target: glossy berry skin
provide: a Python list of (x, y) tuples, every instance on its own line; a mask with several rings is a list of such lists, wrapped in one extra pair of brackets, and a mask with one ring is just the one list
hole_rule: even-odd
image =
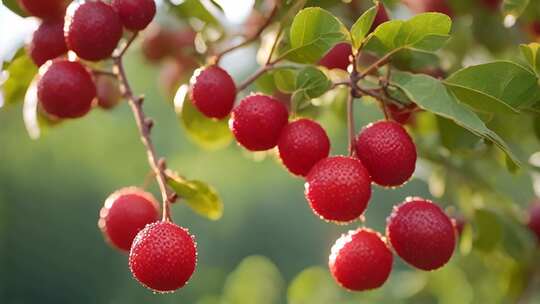
[(371, 180), (368, 172), (359, 160), (351, 157), (337, 156), (332, 156), (324, 159), (318, 162), (310, 171), (306, 178), (305, 191), (306, 198), (315, 214), (319, 215), (323, 220), (345, 223), (352, 221), (360, 217), (367, 207), (371, 194)]
[(61, 18), (66, 10), (67, 4), (67, 0), (18, 0), (19, 6), (30, 15), (38, 17), (44, 19), (50, 19)]
[(91, 1), (85, 1), (80, 4), (75, 2), (71, 4), (66, 15), (65, 36), (68, 48), (76, 53), (82, 59), (93, 61), (98, 61), (110, 57), (122, 36), (123, 28), (119, 16), (110, 5), (100, 1), (95, 2)]
[(455, 245), (456, 232), (453, 224), (451, 220), (439, 206), (427, 200), (420, 198), (408, 198), (405, 202), (395, 208), (388, 220), (386, 233), (390, 243), (398, 255), (409, 264), (420, 269), (429, 271), (437, 269), (443, 266), (449, 261), (454, 251)]
[(379, 233), (365, 228), (361, 228), (355, 231), (349, 231), (349, 233), (340, 237), (332, 247), (329, 259), (329, 267), (332, 275), (337, 282), (343, 287), (352, 291), (362, 291), (374, 289), (381, 287), (386, 281), (391, 273), (393, 261), (393, 255), (388, 246), (382, 238)]
[(330, 149), (330, 141), (324, 129), (315, 121), (308, 119), (300, 119), (290, 123), (283, 129), (278, 142), (279, 155), (283, 163), (292, 174), (303, 176), (307, 175), (311, 168), (319, 161), (328, 156)]
[(80, 62), (74, 62), (62, 59), (53, 61), (49, 66), (43, 66), (41, 78), (38, 82), (38, 98), (43, 108), (47, 113), (60, 118), (77, 118), (85, 115), (91, 108), (92, 101), (96, 96), (96, 88), (91, 75)]
[(380, 121), (369, 125), (362, 130), (358, 136), (356, 142), (356, 155), (362, 162), (369, 172), (374, 182), (382, 186), (393, 187), (402, 185), (410, 179), (415, 170), (415, 166), (417, 157), (416, 148), (411, 138), (403, 127), (398, 123), (390, 121)]
[(133, 242), (129, 257), (129, 267), (134, 277), (142, 284), (153, 291), (160, 292), (171, 292), (184, 286), (192, 275), (195, 269), (197, 257), (196, 246), (193, 238), (187, 230), (172, 223), (163, 221), (165, 222), (157, 222), (147, 225), (144, 229), (139, 232)]
[(33, 34), (33, 36), (28, 48), (29, 55), (37, 66), (43, 65), (47, 61), (59, 57), (67, 52), (67, 48), (64, 37), (63, 26), (63, 19), (52, 19), (43, 21), (38, 28)]
[(352, 54), (352, 48), (350, 44), (346, 43), (338, 43), (326, 54), (320, 60), (318, 64), (325, 67), (329, 69), (340, 69), (346, 71), (348, 66), (350, 63), (350, 59), (349, 59)]
[(156, 5), (154, 0), (114, 0), (110, 3), (119, 15), (123, 25), (126, 28), (133, 31), (139, 31), (145, 29), (148, 25), (153, 19), (156, 13)]
[(136, 187), (131, 187), (118, 190), (113, 193), (107, 198), (103, 207), (100, 212), (100, 218), (98, 224), (99, 227), (108, 241), (117, 248), (126, 252), (130, 250), (133, 240), (139, 231), (149, 224), (159, 220), (159, 211), (158, 203), (152, 195)]
[(242, 146), (251, 151), (263, 151), (273, 148), (277, 145), (282, 130), (286, 125), (288, 121), (288, 112), (283, 103), (272, 97), (264, 95), (250, 95), (242, 100), (238, 106), (233, 111), (229, 125), (236, 139)]
[(198, 110), (206, 116), (211, 118), (222, 119), (229, 115), (233, 107), (236, 96), (236, 87), (234, 81), (228, 73), (218, 66), (213, 65), (196, 70), (191, 80), (191, 88), (190, 92), (191, 100)]
[(536, 203), (535, 201), (531, 207), (530, 207), (528, 216), (527, 225), (529, 228), (535, 235), (539, 243), (540, 243), (540, 202), (536, 201)]
[(369, 33), (373, 32), (379, 25), (390, 20), (387, 12), (382, 2), (378, 2), (377, 9), (377, 13), (375, 17), (372, 25), (369, 31)]

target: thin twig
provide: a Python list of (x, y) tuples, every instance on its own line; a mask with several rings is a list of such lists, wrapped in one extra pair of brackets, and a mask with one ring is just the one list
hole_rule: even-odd
[(271, 48), (266, 62), (264, 63), (267, 65), (271, 64), (271, 61), (273, 54), (274, 53), (276, 49), (282, 33), (283, 31), (283, 23), (280, 23), (279, 26), (277, 33)]
[(370, 73), (375, 70), (386, 64), (395, 53), (401, 49), (396, 49), (392, 51), (391, 51), (371, 65), (359, 74), (357, 80), (358, 81), (362, 79)]
[(262, 66), (249, 77), (240, 84), (237, 87), (237, 91), (241, 91), (245, 89), (252, 83), (255, 81), (262, 75), (273, 68), (273, 66), (271, 65), (266, 65)]
[(355, 131), (354, 108), (354, 99), (353, 94), (355, 94), (351, 88), (351, 92), (349, 94), (347, 102), (347, 113), (348, 135), (348, 148), (349, 156), (354, 156)]

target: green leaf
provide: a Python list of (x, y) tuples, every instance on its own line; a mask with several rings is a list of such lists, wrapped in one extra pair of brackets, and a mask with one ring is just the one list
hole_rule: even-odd
[(3, 94), (5, 104), (13, 104), (22, 101), (31, 82), (38, 70), (37, 68), (25, 51), (20, 51), (19, 53), (11, 63), (7, 64), (6, 71), (8, 76), (7, 80), (1, 85), (0, 89)]
[(510, 15), (517, 19), (525, 10), (529, 4), (529, 0), (504, 0), (502, 7), (503, 8), (503, 12), (505, 16)]
[(327, 269), (324, 269), (320, 267), (311, 267), (304, 270), (294, 278), (289, 286), (287, 295), (288, 303), (291, 304), (319, 304), (338, 303), (341, 299), (341, 293), (339, 287), (334, 282)]
[(503, 230), (503, 247), (507, 253), (511, 256), (517, 261), (522, 262), (526, 262), (525, 260), (530, 257), (536, 245), (536, 241), (529, 231), (526, 230), (529, 229), (520, 222), (510, 217), (505, 217), (501, 219)]
[(25, 17), (29, 15), (23, 10), (21, 8), (18, 4), (18, 1), (16, 0), (3, 0), (2, 3), (5, 6), (10, 10), (20, 16)]
[(296, 77), (295, 84), (295, 91), (292, 96), (293, 109), (301, 109), (308, 105), (310, 100), (318, 97), (324, 94), (331, 87), (332, 83), (322, 71), (314, 67), (310, 66), (299, 71)]
[(482, 251), (489, 252), (493, 251), (497, 246), (501, 240), (503, 236), (503, 231), (501, 222), (498, 215), (492, 211), (485, 209), (477, 209), (474, 214), (473, 224), (475, 228), (476, 236), (474, 242), (474, 247)]
[(359, 18), (353, 25), (351, 28), (351, 36), (352, 44), (354, 49), (358, 49), (364, 40), (374, 22), (375, 18), (377, 14), (378, 7), (379, 6), (375, 5), (363, 13)]
[(366, 45), (366, 49), (380, 55), (384, 55), (392, 52), (396, 52), (403, 49), (408, 49), (425, 52), (433, 52), (440, 48), (448, 39), (451, 26), (451, 19), (447, 15), (439, 13), (422, 13), (406, 21), (400, 20), (391, 20), (380, 25), (370, 36)]
[(199, 0), (183, 0), (180, 4), (176, 5), (170, 0), (166, 0), (171, 6), (174, 13), (179, 17), (183, 19), (196, 18), (200, 20), (205, 23), (213, 25), (219, 25), (219, 22)]
[(445, 118), (452, 120), (453, 122), (477, 135), (494, 143), (501, 149), (511, 158), (513, 162), (519, 165), (519, 161), (504, 140), (486, 126), (482, 120), (471, 110), (466, 106), (460, 103), (452, 93), (448, 91), (444, 85), (438, 80), (427, 75), (409, 73), (397, 71), (392, 74), (391, 82), (405, 93), (409, 99), (423, 109)]
[(290, 43), (291, 49), (285, 53), (286, 58), (292, 61), (302, 63), (315, 63), (336, 44), (349, 39), (349, 32), (339, 19), (334, 16), (329, 12), (321, 8), (315, 7), (311, 7), (302, 10), (297, 14), (293, 20), (290, 31)]
[(456, 95), (460, 101), (468, 104), (475, 109), (481, 112), (490, 113), (518, 113), (520, 108), (530, 106), (540, 99), (540, 89), (536, 75), (527, 69), (515, 63), (507, 61), (498, 61), (489, 63), (472, 66), (461, 69), (448, 77), (444, 82)]
[(58, 124), (62, 121), (58, 118), (54, 118), (44, 112), (40, 106), (37, 95), (37, 76), (31, 83), (28, 88), (24, 95), (23, 112), (23, 121), (28, 134), (30, 138), (36, 140), (40, 138), (43, 133), (48, 129), (53, 126)]
[(274, 75), (275, 84), (278, 89), (282, 92), (287, 93), (291, 93), (295, 91), (295, 80), (297, 76), (296, 70), (292, 69), (279, 69), (274, 72), (271, 73)]
[(212, 187), (201, 181), (195, 180), (186, 180), (172, 173), (168, 175), (167, 184), (178, 194), (180, 198), (185, 200), (185, 203), (194, 211), (198, 214), (211, 220), (217, 220), (221, 218), (223, 213), (223, 203), (216, 191)]
[(540, 71), (540, 57), (538, 53), (540, 50), (540, 44), (535, 42), (534, 43), (526, 44), (522, 44), (520, 45), (520, 49), (523, 55), (534, 72), (538, 75)]
[(183, 126), (189, 138), (198, 145), (203, 148), (212, 150), (224, 148), (229, 145), (233, 138), (232, 134), (228, 126), (228, 117), (220, 120), (208, 118), (204, 115), (194, 106), (189, 97), (187, 85), (182, 85), (178, 90), (175, 97), (175, 108)]

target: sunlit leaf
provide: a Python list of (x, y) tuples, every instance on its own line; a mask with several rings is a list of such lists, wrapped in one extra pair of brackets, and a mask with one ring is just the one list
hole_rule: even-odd
[(195, 18), (205, 23), (215, 25), (219, 25), (218, 21), (201, 2), (200, 0), (184, 0), (179, 4), (175, 6), (174, 1), (168, 0), (167, 1), (171, 6), (172, 11), (181, 18)]
[(0, 87), (4, 97), (4, 101), (7, 105), (16, 103), (22, 101), (31, 82), (38, 70), (37, 68), (25, 51), (20, 51), (10, 64), (9, 62), (5, 70), (7, 74), (7, 79)]
[(529, 0), (504, 0), (503, 2), (502, 9), (503, 7), (503, 12), (506, 16), (510, 15), (514, 18), (517, 19), (525, 10), (529, 4)]
[(308, 104), (311, 99), (316, 98), (324, 94), (330, 88), (332, 83), (324, 73), (320, 70), (314, 67), (306, 67), (298, 72), (295, 82), (295, 90), (292, 96), (292, 103), (294, 109), (302, 109)]
[(22, 10), (20, 6), (19, 5), (17, 0), (3, 0), (2, 3), (4, 5), (10, 10), (20, 16), (26, 17), (28, 14)]
[(351, 28), (351, 36), (352, 44), (355, 49), (358, 49), (371, 28), (377, 14), (378, 6), (373, 6), (362, 14), (354, 24)]
[(520, 47), (521, 52), (534, 72), (538, 75), (540, 72), (540, 53), (539, 55), (540, 47), (540, 43), (533, 42), (535, 43), (525, 44), (521, 44)]

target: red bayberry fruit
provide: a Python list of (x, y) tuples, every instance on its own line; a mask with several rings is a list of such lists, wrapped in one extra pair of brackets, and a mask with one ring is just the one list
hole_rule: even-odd
[(59, 57), (67, 52), (67, 47), (64, 40), (63, 23), (63, 19), (44, 20), (34, 33), (28, 48), (29, 54), (32, 59), (37, 66), (40, 66), (49, 60)]
[(240, 104), (233, 110), (230, 122), (230, 127), (237, 141), (248, 150), (253, 151), (262, 151), (270, 149), (277, 145), (281, 132), (288, 122), (288, 113), (286, 108), (281, 102), (274, 98), (269, 96), (256, 94), (248, 96), (242, 100)]
[(100, 218), (98, 224), (104, 235), (111, 244), (124, 251), (129, 251), (133, 240), (139, 231), (149, 224), (159, 220), (158, 203), (152, 195), (136, 187), (131, 187), (118, 190), (111, 194), (105, 201), (104, 207), (100, 210)]
[(385, 283), (389, 276), (392, 269), (393, 257), (392, 253), (380, 234), (369, 229), (361, 228), (355, 231), (349, 231), (349, 233), (340, 237), (332, 247), (329, 259), (329, 267), (332, 274), (336, 281), (343, 287), (349, 290), (356, 291), (362, 291), (369, 290), (381, 287)]
[(142, 30), (148, 26), (148, 25), (153, 19), (156, 13), (156, 5), (154, 0), (113, 0), (111, 4), (118, 13), (123, 24), (127, 29), (134, 31), (138, 31)]
[(283, 163), (288, 169), (292, 173), (296, 175), (305, 176), (314, 165), (322, 159), (328, 157), (330, 149), (330, 141), (325, 131), (318, 123), (308, 119), (300, 119), (288, 124), (283, 130), (280, 136), (278, 144), (279, 154)]
[(433, 12), (437, 12), (445, 14), (451, 17), (454, 15), (451, 8), (449, 5), (448, 0), (402, 0), (402, 2), (410, 8), (413, 12), (418, 13)]
[(214, 65), (196, 70), (191, 80), (191, 99), (193, 103), (201, 113), (208, 117), (222, 119), (228, 116), (234, 104), (236, 96), (236, 87), (234, 82), (230, 75), (224, 70), (217, 66)]
[(356, 152), (357, 156), (362, 162), (369, 172), (374, 182), (382, 186), (399, 186), (408, 181), (414, 172), (417, 157), (416, 148), (411, 138), (403, 127), (399, 123), (388, 121), (380, 121), (371, 124), (364, 128), (360, 133), (356, 141)]
[(101, 75), (96, 77), (97, 98), (97, 102), (98, 106), (104, 109), (111, 109), (115, 107), (121, 100), (122, 96), (120, 89), (118, 80), (114, 78), (110, 77), (106, 75)]
[(382, 2), (378, 2), (377, 9), (377, 13), (375, 17), (372, 25), (369, 31), (370, 33), (376, 29), (379, 25), (390, 20), (387, 12)]
[(397, 105), (391, 103), (387, 105), (387, 108), (391, 118), (395, 121), (403, 125), (408, 123), (410, 120), (412, 115), (416, 108), (416, 104), (410, 104), (412, 105), (398, 107)]
[(347, 70), (347, 68), (350, 63), (350, 57), (352, 54), (352, 48), (350, 44), (346, 43), (338, 43), (327, 53), (319, 60), (319, 65), (323, 66), (329, 69), (338, 69)]
[(540, 201), (535, 201), (532, 205), (529, 210), (528, 219), (527, 224), (529, 228), (535, 235), (536, 236), (538, 241), (540, 242)]
[(413, 266), (423, 270), (433, 270), (441, 267), (447, 263), (452, 256), (455, 246), (455, 238), (456, 234), (452, 223), (450, 219), (439, 206), (430, 201), (420, 198), (407, 198), (405, 202), (395, 208), (388, 220), (387, 231), (387, 236), (392, 246), (400, 257)]
[(67, 0), (18, 0), (19, 6), (24, 10), (31, 15), (44, 19), (61, 18), (66, 10), (67, 4)]
[(196, 251), (196, 245), (192, 237), (187, 230), (170, 222), (157, 222), (148, 225), (138, 233), (133, 242), (129, 257), (129, 263), (130, 269), (134, 277), (142, 284), (150, 289), (159, 292), (171, 292), (184, 286), (190, 278), (195, 270), (197, 254)]
[(83, 116), (90, 110), (92, 101), (96, 96), (96, 88), (91, 75), (81, 63), (60, 59), (52, 62), (49, 66), (45, 66), (38, 84), (38, 99), (46, 112), (59, 118), (75, 118)]
[(305, 193), (306, 198), (314, 212), (325, 220), (340, 222), (349, 222), (360, 217), (367, 207), (371, 194), (371, 179), (367, 171), (359, 160), (354, 158), (341, 156), (335, 156), (326, 158), (318, 162), (310, 171), (306, 178)]
[(79, 4), (76, 2), (70, 5), (66, 18), (65, 35), (68, 48), (73, 51), (80, 57), (87, 60), (98, 61), (110, 57), (117, 45), (122, 35), (122, 25), (119, 16), (110, 5), (100, 1), (86, 1)]

